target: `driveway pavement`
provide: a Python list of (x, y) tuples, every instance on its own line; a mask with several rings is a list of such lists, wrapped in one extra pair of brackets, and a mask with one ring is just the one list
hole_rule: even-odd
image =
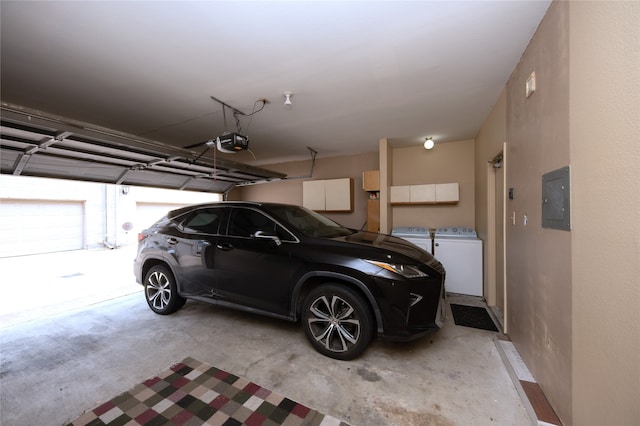
[(122, 296), (142, 291), (142, 286), (136, 283), (133, 272), (133, 262), (136, 252), (136, 244), (112, 250), (84, 250), (4, 258), (0, 258), (0, 285), (2, 289), (2, 296), (0, 300), (0, 329), (80, 308)]

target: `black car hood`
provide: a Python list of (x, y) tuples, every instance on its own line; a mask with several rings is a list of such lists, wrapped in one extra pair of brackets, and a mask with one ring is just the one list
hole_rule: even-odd
[(384, 234), (369, 232), (356, 232), (345, 237), (335, 238), (335, 240), (341, 240), (348, 243), (357, 244), (364, 246), (377, 248), (393, 252), (431, 266), (435, 266), (439, 263), (431, 254), (415, 245), (403, 239)]

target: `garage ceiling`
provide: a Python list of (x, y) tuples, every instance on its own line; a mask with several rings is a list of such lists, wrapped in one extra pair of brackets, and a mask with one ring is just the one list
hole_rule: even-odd
[[(202, 183), (213, 174), (214, 150), (210, 150), (194, 164), (190, 162), (201, 153), (200, 148), (181, 149), (239, 129), (250, 138), (250, 151), (233, 154), (217, 153), (218, 179), (249, 181), (280, 178), (256, 166), (308, 159), (310, 146), (321, 158), (377, 151), (379, 138), (388, 138), (396, 145), (419, 144), (429, 135), (438, 143), (474, 138), (505, 85), (551, 1), (415, 1), (271, 2), (267, 1), (151, 2), (28, 2), (4, 0), (1, 4), (1, 23), (2, 173), (13, 172), (26, 153), (60, 150), (57, 162), (40, 161), (36, 172), (32, 158), (25, 169), (35, 174), (56, 174), (80, 157), (101, 167), (76, 167), (75, 177), (87, 180), (113, 180), (127, 171), (125, 179), (145, 185), (166, 177), (165, 186), (178, 187), (193, 177), (187, 187), (212, 189)], [(31, 126), (14, 111), (22, 109), (60, 118), (59, 123), (83, 123), (81, 127), (103, 130), (88, 134), (50, 122), (38, 122), (39, 129), (21, 128), (16, 124)], [(285, 91), (293, 92), (291, 109), (283, 105)], [(241, 112), (237, 118), (211, 96)], [(263, 110), (249, 117), (264, 101), (268, 101)], [(57, 141), (44, 150), (49, 137)], [(227, 187), (219, 182), (213, 188)]]

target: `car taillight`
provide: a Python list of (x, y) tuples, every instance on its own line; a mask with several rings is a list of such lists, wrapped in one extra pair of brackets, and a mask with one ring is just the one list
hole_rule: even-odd
[(143, 233), (138, 233), (138, 239), (137, 237), (138, 242), (142, 242), (143, 240), (147, 238), (148, 235), (147, 235)]

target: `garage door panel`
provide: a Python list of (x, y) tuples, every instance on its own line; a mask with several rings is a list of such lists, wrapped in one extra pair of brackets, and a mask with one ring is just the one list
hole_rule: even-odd
[(83, 249), (84, 247), (84, 202), (75, 202), (28, 200), (1, 200), (0, 217), (0, 230), (2, 237), (0, 241), (0, 257), (4, 257)]

